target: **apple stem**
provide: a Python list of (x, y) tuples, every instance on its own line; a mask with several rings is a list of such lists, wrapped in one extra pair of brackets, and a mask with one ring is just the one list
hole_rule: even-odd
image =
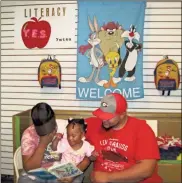
[(38, 22), (37, 18), (36, 17), (32, 17), (31, 20), (35, 20), (33, 21)]
[(33, 21), (37, 22), (42, 18), (41, 16), (38, 20), (36, 17), (32, 17), (31, 20), (35, 20)]

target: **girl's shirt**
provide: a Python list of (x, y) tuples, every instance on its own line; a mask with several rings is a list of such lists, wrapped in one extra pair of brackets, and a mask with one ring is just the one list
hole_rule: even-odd
[(60, 140), (57, 147), (57, 151), (55, 152), (62, 153), (61, 163), (64, 163), (71, 162), (75, 165), (77, 165), (83, 160), (85, 156), (90, 157), (95, 148), (88, 142), (84, 140), (83, 141), (82, 147), (80, 149), (76, 150), (72, 149), (72, 148), (69, 144), (67, 139), (65, 138), (64, 138)]

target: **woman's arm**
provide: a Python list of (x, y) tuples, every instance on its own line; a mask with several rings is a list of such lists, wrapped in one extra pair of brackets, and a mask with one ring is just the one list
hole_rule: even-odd
[(25, 171), (28, 171), (34, 169), (39, 168), (41, 167), (41, 163), (43, 159), (44, 155), (44, 152), (46, 148), (46, 146), (39, 144), (39, 145), (35, 151), (34, 154), (29, 156), (30, 155), (23, 155), (22, 157), (23, 163), (23, 167)]
[(40, 142), (38, 146), (35, 150), (32, 155), (22, 155), (23, 165), (24, 170), (28, 171), (34, 169), (39, 168), (41, 167), (41, 163), (44, 157), (44, 153), (47, 146), (52, 140), (55, 134), (54, 131), (53, 133), (43, 136), (40, 137)]

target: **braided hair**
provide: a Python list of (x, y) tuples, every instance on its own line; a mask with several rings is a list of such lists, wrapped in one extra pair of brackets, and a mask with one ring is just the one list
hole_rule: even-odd
[(68, 124), (66, 128), (68, 128), (68, 125), (69, 127), (72, 123), (73, 127), (73, 129), (76, 124), (80, 125), (80, 126), (84, 133), (85, 132), (86, 134), (87, 130), (87, 124), (84, 120), (83, 118), (79, 119), (72, 118), (74, 119), (70, 118), (68, 120)]

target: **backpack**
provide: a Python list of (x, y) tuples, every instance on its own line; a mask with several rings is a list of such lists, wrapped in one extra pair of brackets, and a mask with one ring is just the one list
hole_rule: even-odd
[(158, 62), (154, 71), (154, 75), (155, 85), (157, 89), (162, 91), (162, 95), (164, 95), (166, 90), (167, 92), (168, 90), (168, 96), (170, 95), (170, 91), (173, 90), (177, 90), (179, 88), (180, 80), (180, 76), (179, 69), (177, 64), (173, 59), (169, 59), (168, 56), (165, 56), (163, 59)]
[(55, 55), (53, 59), (49, 54), (47, 59), (45, 59), (41, 60), (40, 64), (38, 68), (38, 79), (39, 83), (41, 86), (42, 89), (44, 86), (49, 87), (59, 87), (60, 90), (61, 86), (61, 83), (60, 85), (61, 79), (61, 67), (59, 62), (55, 57)]

